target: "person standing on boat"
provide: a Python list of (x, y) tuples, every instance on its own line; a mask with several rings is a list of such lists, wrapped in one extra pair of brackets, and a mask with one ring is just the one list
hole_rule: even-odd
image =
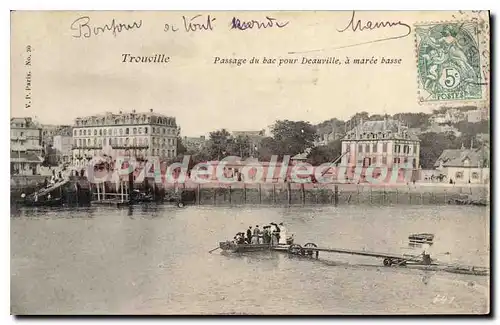
[(264, 244), (264, 237), (263, 239), (264, 234), (264, 230), (259, 230), (258, 237), (258, 243), (260, 244)]
[(247, 240), (248, 244), (251, 244), (252, 236), (252, 226), (248, 226), (250, 227), (248, 228), (246, 233), (247, 235)]
[(280, 223), (279, 226), (279, 234), (280, 232), (279, 244), (284, 244), (286, 245), (287, 234), (287, 230), (283, 223)]
[(263, 238), (264, 244), (269, 244), (271, 241), (270, 226), (264, 226)]
[(275, 223), (269, 223), (272, 225), (271, 238), (271, 245), (278, 245), (280, 237), (280, 230), (277, 224)]
[(256, 225), (253, 231), (253, 235), (252, 237), (251, 244), (258, 244), (258, 239), (260, 231), (259, 227), (260, 226)]

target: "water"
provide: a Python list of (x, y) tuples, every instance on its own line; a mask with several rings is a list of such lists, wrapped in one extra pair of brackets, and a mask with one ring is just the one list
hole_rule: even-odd
[(246, 230), (249, 225), (283, 221), (298, 243), (314, 242), (320, 246), (359, 249), (397, 253), (409, 253), (407, 236), (411, 233), (430, 232), (436, 235), (432, 256), (447, 262), (458, 261), (464, 264), (489, 265), (489, 212), (486, 208), (445, 206), (407, 206), (385, 207), (362, 206), (318, 207), (189, 207), (181, 209), (166, 205), (117, 209), (100, 207), (55, 210), (41, 209), (11, 210), (11, 312), (17, 314), (362, 314), (485, 313), (489, 310), (489, 277), (430, 272), (382, 267), (380, 259), (322, 253), (319, 260), (292, 257), (278, 252), (249, 253), (245, 255), (208, 254), (220, 241), (232, 238), (236, 232)]

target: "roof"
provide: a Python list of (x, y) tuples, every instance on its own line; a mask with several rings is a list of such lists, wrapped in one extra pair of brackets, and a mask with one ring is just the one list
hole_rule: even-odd
[[(475, 149), (448, 149), (444, 150), (435, 163), (433, 167), (440, 167), (442, 162), (443, 167), (478, 167), (482, 165), (481, 161), (488, 158), (489, 150), (482, 150), (477, 148)], [(468, 160), (469, 164), (466, 166), (464, 162)]]
[(385, 134), (385, 139), (392, 139), (396, 138), (412, 140), (415, 141), (419, 141), (418, 137), (415, 134), (411, 129), (404, 125), (400, 122), (392, 119), (384, 119), (386, 120), (367, 121), (355, 127), (348, 131), (344, 139), (348, 139), (352, 137), (364, 139), (363, 138), (369, 139), (376, 138), (373, 136), (379, 135), (381, 136)]
[(237, 137), (238, 136), (246, 136), (250, 137), (261, 136), (265, 136), (265, 130), (258, 130), (256, 131), (234, 131), (232, 132), (233, 136)]
[(12, 151), (11, 150), (10, 155), (11, 162), (42, 162), (43, 160), (42, 158), (33, 153), (25, 152), (20, 152)]

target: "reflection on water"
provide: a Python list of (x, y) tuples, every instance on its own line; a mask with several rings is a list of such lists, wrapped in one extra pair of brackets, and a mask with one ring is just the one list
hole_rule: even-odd
[(190, 207), (179, 209), (173, 206), (144, 205), (124, 208), (91, 207), (54, 210), (45, 208), (11, 209), (11, 301), (13, 313), (148, 314), (374, 314), (401, 313), (483, 313), (488, 311), (488, 278), (417, 270), (383, 267), (380, 260), (366, 257), (321, 253), (319, 260), (300, 258), (277, 252), (264, 252), (240, 254), (207, 253), (222, 241), (233, 237), (236, 232), (244, 231), (251, 225), (284, 222), (295, 237), (297, 243), (313, 242), (323, 247), (337, 247), (396, 253), (408, 253), (408, 234), (420, 232), (430, 232), (436, 235), (431, 255), (443, 261), (477, 265), (489, 265), (489, 223), (488, 210), (475, 207), (433, 206), (361, 207), (348, 206), (334, 207)]

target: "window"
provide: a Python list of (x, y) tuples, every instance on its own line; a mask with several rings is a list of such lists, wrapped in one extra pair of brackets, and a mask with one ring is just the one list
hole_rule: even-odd
[(85, 137), (86, 134), (86, 130), (83, 130), (83, 134)]
[(399, 158), (394, 158), (394, 162), (395, 164), (399, 164), (401, 161), (401, 159)]
[(99, 136), (100, 136), (104, 135), (102, 133), (102, 129), (100, 129), (99, 132)]
[(387, 152), (388, 148), (388, 145), (385, 141), (383, 144), (382, 152), (385, 152), (383, 153)]
[(78, 144), (81, 148), (82, 144), (82, 139), (78, 139)]
[(148, 134), (148, 127), (145, 127), (144, 132), (144, 134)]
[(404, 163), (408, 163), (408, 157), (405, 157), (404, 159)]
[(139, 127), (138, 130), (138, 134), (142, 134), (142, 127)]
[(137, 134), (137, 128), (133, 128), (133, 133), (134, 135)]
[(373, 144), (373, 153), (376, 153), (378, 149), (377, 146), (378, 148), (378, 143), (377, 142)]
[(403, 152), (406, 153), (404, 154), (409, 153), (409, 149), (408, 145), (404, 145), (403, 148)]
[(472, 179), (478, 179), (479, 178), (479, 174), (476, 172), (472, 172), (471, 177), (472, 175)]
[(73, 130), (75, 131), (73, 132), (74, 136), (77, 136), (77, 130)]
[(125, 130), (125, 134), (128, 135), (129, 133), (129, 128), (126, 128)]
[(382, 164), (385, 165), (387, 164), (387, 157), (383, 156), (385, 157), (382, 157)]
[(417, 145), (414, 145), (413, 148), (413, 153), (416, 154), (417, 154)]
[(363, 152), (363, 145), (359, 144), (361, 145), (358, 145), (358, 152), (361, 152), (359, 153)]
[(111, 147), (112, 144), (112, 140), (113, 139), (109, 138), (108, 143)]
[(365, 148), (366, 148), (365, 152), (370, 153), (370, 144), (366, 144)]
[(107, 131), (105, 128), (103, 131), (103, 135), (106, 136), (107, 135)]
[(396, 153), (400, 153), (401, 151), (401, 146), (399, 145), (395, 145), (394, 148), (394, 152)]
[(417, 168), (416, 159), (417, 158), (413, 158), (413, 160), (412, 164), (413, 168)]
[(455, 173), (455, 178), (458, 179), (462, 179), (463, 177), (463, 172), (461, 171), (459, 171)]
[(108, 135), (112, 135), (112, 130), (110, 129), (108, 129)]

